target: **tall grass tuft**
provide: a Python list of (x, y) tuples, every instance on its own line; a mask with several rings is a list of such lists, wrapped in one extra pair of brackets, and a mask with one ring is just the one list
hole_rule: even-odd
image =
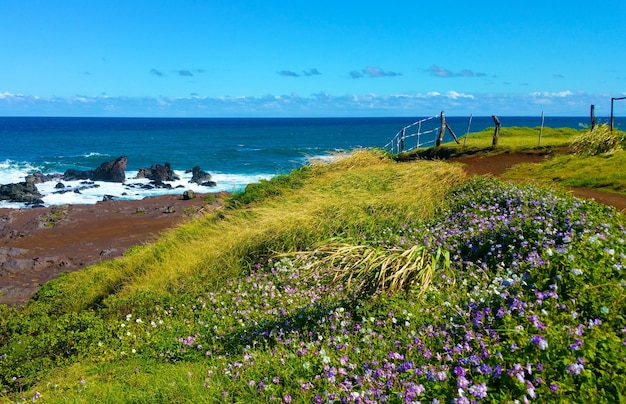
[(624, 134), (617, 130), (611, 131), (610, 127), (606, 124), (602, 124), (582, 133), (572, 140), (571, 149), (577, 154), (591, 156), (602, 154), (612, 154), (623, 149), (621, 144), (623, 135)]
[(450, 256), (448, 251), (439, 249), (435, 255), (430, 254), (423, 245), (415, 245), (407, 249), (375, 247), (368, 245), (354, 245), (347, 243), (331, 242), (322, 245), (312, 251), (297, 253), (297, 259), (301, 261), (304, 269), (314, 276), (321, 274), (329, 275), (332, 280), (330, 284), (339, 285), (358, 296), (364, 297), (389, 294), (400, 291), (417, 290), (419, 297), (428, 290), (437, 268), (450, 269)]

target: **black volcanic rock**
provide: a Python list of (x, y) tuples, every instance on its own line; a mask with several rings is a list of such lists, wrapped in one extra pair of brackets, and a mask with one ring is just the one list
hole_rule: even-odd
[(169, 162), (165, 162), (164, 165), (157, 164), (153, 165), (149, 168), (140, 168), (136, 177), (138, 179), (145, 178), (154, 181), (159, 184), (165, 181), (175, 181), (180, 179), (180, 177), (174, 173)]
[(12, 202), (19, 202), (31, 204), (43, 204), (42, 196), (34, 183), (25, 181), (24, 182), (2, 185), (0, 185), (0, 200), (6, 200)]
[(186, 171), (192, 173), (192, 177), (190, 181), (189, 180), (190, 183), (203, 184), (203, 183), (211, 181), (211, 174), (206, 172), (199, 167), (200, 166), (194, 166), (191, 171)]
[(93, 171), (93, 176), (89, 179), (96, 181), (121, 182), (122, 184), (125, 180), (125, 171), (127, 164), (128, 160), (126, 156), (122, 156), (117, 159), (116, 160), (102, 163), (97, 169)]
[(81, 171), (83, 170), (67, 169), (62, 178), (66, 181), (77, 180), (107, 181), (105, 182), (118, 182), (123, 183), (125, 180), (125, 171), (128, 160), (126, 156), (120, 156), (118, 159), (102, 163), (99, 167), (94, 170)]

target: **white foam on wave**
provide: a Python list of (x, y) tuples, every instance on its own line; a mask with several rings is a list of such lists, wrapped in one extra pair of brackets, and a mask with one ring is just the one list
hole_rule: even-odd
[(0, 184), (6, 184), (22, 182), (24, 181), (27, 175), (38, 170), (37, 166), (34, 166), (29, 163), (17, 162), (10, 160), (6, 160), (4, 161), (0, 161)]
[[(51, 206), (69, 204), (94, 204), (108, 197), (121, 200), (138, 200), (148, 197), (170, 194), (181, 194), (186, 190), (192, 190), (197, 193), (208, 193), (225, 191), (232, 192), (243, 190), (248, 184), (271, 178), (273, 174), (258, 174), (254, 175), (219, 173), (212, 174), (212, 179), (217, 185), (212, 187), (204, 186), (189, 182), (193, 174), (180, 171), (175, 171), (181, 180), (166, 182), (171, 188), (149, 188), (150, 181), (146, 179), (139, 179), (127, 176), (125, 183), (117, 183), (98, 181), (50, 181), (36, 185), (43, 198), (44, 206)], [(15, 208), (24, 208), (26, 204), (0, 201), (0, 207)], [(22, 172), (20, 177), (6, 183), (24, 181), (24, 173)], [(58, 183), (63, 183), (64, 188), (56, 189)]]

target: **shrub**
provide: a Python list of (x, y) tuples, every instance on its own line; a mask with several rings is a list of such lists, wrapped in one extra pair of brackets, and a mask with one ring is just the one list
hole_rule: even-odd
[(606, 153), (613, 153), (622, 149), (622, 140), (621, 132), (617, 130), (611, 131), (610, 127), (606, 124), (602, 124), (588, 131), (582, 133), (573, 140), (571, 145), (572, 149), (576, 154), (587, 155), (596, 155)]

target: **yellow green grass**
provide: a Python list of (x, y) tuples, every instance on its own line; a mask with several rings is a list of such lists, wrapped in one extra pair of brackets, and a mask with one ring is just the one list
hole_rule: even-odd
[(626, 194), (626, 174), (623, 170), (626, 166), (626, 152), (622, 151), (611, 154), (599, 156), (559, 155), (554, 156), (542, 163), (527, 163), (516, 165), (504, 173), (505, 178), (529, 180), (546, 184), (558, 184), (563, 186), (593, 188), (603, 191)]
[(75, 273), (68, 273), (56, 281), (45, 286), (35, 298), (50, 306), (54, 313), (71, 312), (114, 304), (118, 309), (139, 293), (155, 297), (183, 293), (194, 294), (219, 288), (225, 282), (240, 275), (251, 266), (250, 254), (264, 250), (268, 254), (307, 249), (317, 242), (337, 236), (364, 239), (392, 223), (412, 221), (429, 216), (440, 203), (446, 189), (462, 181), (464, 174), (460, 168), (441, 162), (417, 162), (410, 164), (398, 164), (376, 152), (357, 151), (350, 157), (329, 165), (318, 164), (302, 169), (313, 173), (303, 187), (284, 191), (282, 195), (235, 209), (222, 209), (165, 233), (155, 244), (131, 249), (122, 258), (98, 264)]
[(507, 171), (504, 176), (509, 178), (530, 180), (547, 184), (555, 184), (572, 187), (583, 187), (618, 193), (626, 194), (626, 174), (623, 169), (626, 165), (626, 153), (623, 148), (623, 144), (626, 138), (626, 133), (616, 130), (611, 131), (607, 125), (600, 125), (591, 130), (582, 131), (571, 140), (570, 153), (566, 154), (556, 154), (542, 163), (530, 163), (518, 165)]
[[(45, 285), (32, 302), (21, 309), (23, 317), (40, 329), (37, 333), (56, 328), (56, 321), (84, 332), (86, 327), (92, 330), (91, 349), (95, 349), (99, 336), (109, 334), (107, 322), (133, 312), (148, 312), (171, 301), (179, 301), (186, 296), (191, 299), (204, 293), (220, 290), (225, 283), (248, 273), (260, 255), (273, 256), (286, 252), (305, 251), (333, 238), (366, 242), (389, 227), (400, 223), (417, 222), (431, 216), (443, 202), (443, 196), (449, 188), (462, 182), (465, 176), (460, 167), (436, 161), (401, 164), (376, 151), (355, 151), (351, 156), (331, 164), (314, 164), (290, 175), (305, 175), (308, 180), (290, 188), (281, 187), (278, 194), (231, 208), (224, 208), (188, 222), (166, 233), (152, 244), (132, 248), (123, 257), (94, 265), (77, 272), (63, 274), (60, 278)], [(145, 361), (136, 362), (113, 359), (120, 354), (101, 352), (96, 356), (90, 357), (46, 375), (46, 384), (33, 387), (44, 392), (48, 400), (76, 400), (85, 388), (91, 389), (92, 396), (133, 398), (140, 402), (160, 401), (177, 402), (176, 397), (194, 397), (194, 391), (187, 388), (185, 382), (201, 376), (202, 364), (183, 363), (175, 365), (162, 363), (147, 366)], [(168, 384), (151, 395), (146, 392), (150, 383)], [(22, 382), (28, 386), (34, 381), (29, 378)], [(81, 384), (84, 377), (90, 380), (88, 385)], [(42, 348), (33, 346), (24, 349), (35, 350)], [(261, 186), (272, 188), (270, 181)], [(50, 341), (51, 345), (68, 342)], [(202, 385), (194, 382), (195, 389)]]

